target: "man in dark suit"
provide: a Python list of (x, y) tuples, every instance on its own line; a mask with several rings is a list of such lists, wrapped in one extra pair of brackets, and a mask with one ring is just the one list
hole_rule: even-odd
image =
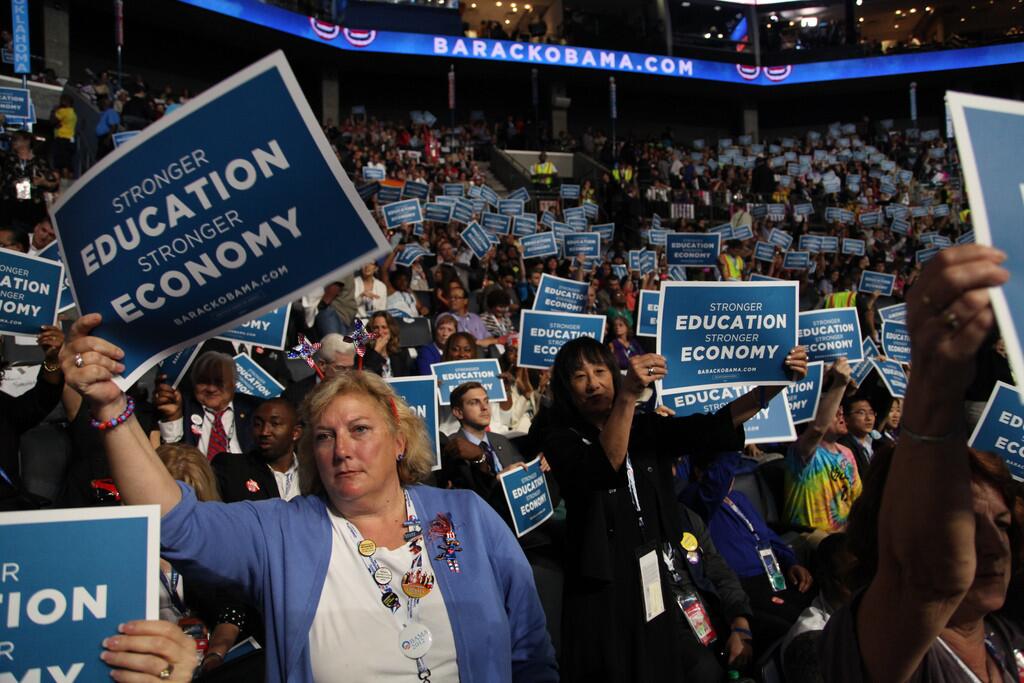
[[(332, 333), (324, 336), (321, 342), (321, 346), (314, 356), (314, 361), (323, 373), (325, 379), (333, 378), (338, 372), (356, 367), (356, 345), (345, 341), (343, 335)], [(282, 395), (295, 406), (300, 406), (305, 397), (321, 381), (316, 372), (290, 385)], [(368, 345), (363, 360), (363, 369), (380, 375), (383, 368), (383, 358)]]
[(295, 408), (285, 398), (275, 398), (262, 403), (253, 415), (252, 430), (256, 446), (245, 454), (222, 453), (213, 459), (212, 463), (222, 498), (226, 503), (244, 500), (262, 500), (279, 497), (289, 500), (300, 492), (296, 447), (302, 431)]
[(214, 352), (205, 352), (197, 358), (191, 369), (192, 392), (184, 394), (166, 384), (157, 385), (154, 402), (160, 416), (161, 440), (165, 443), (184, 443), (196, 446), (210, 459), (223, 452), (241, 453), (251, 450), (254, 445), (252, 434), (252, 415), (259, 403), (259, 399), (235, 393), (234, 359), (230, 355)]
[[(512, 528), (511, 514), (497, 475), (525, 465), (524, 457), (512, 442), (503, 436), (489, 431), (491, 411), (486, 390), (477, 382), (467, 382), (455, 388), (450, 395), (451, 414), (460, 422), (460, 430), (450, 435), (443, 451), (439, 486), (472, 490), (491, 505)], [(562, 560), (558, 550), (563, 545), (558, 537), (563, 533), (560, 522), (553, 518), (518, 539), (531, 566), (556, 652), (560, 644), (561, 595), (563, 580)], [(559, 503), (556, 485), (552, 477), (546, 475), (553, 506)], [(541, 469), (547, 474), (550, 469), (541, 453)]]

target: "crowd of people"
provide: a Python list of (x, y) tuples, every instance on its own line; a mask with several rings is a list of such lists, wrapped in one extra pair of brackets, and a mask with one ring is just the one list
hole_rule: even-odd
[[(1006, 281), (1000, 252), (973, 243), (955, 150), (937, 130), (896, 130), (889, 121), (839, 124), (761, 143), (749, 139), (612, 141), (590, 130), (581, 135), (582, 147), (609, 162), (602, 181), (582, 184), (578, 200), (560, 199), (557, 176), (525, 188), (539, 231), (566, 220), (566, 209), (592, 204), (589, 224), (615, 223), (598, 259), (526, 256), (519, 236), (507, 233), (481, 258), (460, 238), (465, 223), (427, 221), (385, 229), (381, 208), (408, 183), (427, 183), (430, 203), (458, 187), (480, 219), (490, 176), (474, 151), (494, 135), (483, 121), (450, 128), (354, 117), (324, 123), (324, 133), (390, 242), (392, 253), (339, 281), (307, 291), (291, 304), (285, 348), (304, 338), (317, 343), (313, 369), (276, 349), (221, 339), (207, 339), (180, 377), (157, 370), (123, 393), (110, 379), (122, 371), (122, 351), (105, 341), (98, 316), (70, 310), (62, 326), (41, 329), (35, 377), (24, 366), (0, 394), (0, 504), (7, 509), (149, 503), (161, 506), (161, 623), (132, 622), (105, 643), (107, 664), (168, 680), (189, 680), (194, 669), (225, 674), (248, 659), (225, 664), (232, 647), (250, 637), (261, 644), (268, 680), (718, 681), (775, 670), (788, 681), (863, 680), (1004, 680), (1024, 673), (1019, 605), (1005, 598), (1018, 569), (1024, 496), (999, 458), (967, 449), (966, 435), (997, 380), (1013, 382), (985, 290)], [(660, 400), (655, 385), (668, 371), (651, 338), (637, 336), (639, 293), (671, 279), (743, 281), (755, 276), (798, 281), (801, 309), (856, 307), (864, 336), (879, 341), (881, 307), (906, 302), (914, 362), (905, 399), (894, 398), (877, 373), (861, 374), (843, 357), (826, 365), (817, 412), (791, 443), (747, 445), (743, 428), (782, 388), (755, 388), (713, 414), (676, 414)], [(543, 274), (589, 283), (584, 313), (606, 316), (606, 336), (568, 341), (546, 371), (518, 365), (520, 311), (532, 308)], [(32, 138), (23, 135), (3, 165), (1, 248), (37, 254), (56, 239), (45, 210), (60, 177), (50, 169), (33, 170)], [(397, 394), (388, 380), (429, 375), (435, 362), (497, 358), (507, 399), (492, 403), (480, 383), (461, 384), (439, 410), (440, 442), (435, 455), (422, 421)], [(517, 540), (498, 477), (539, 457), (556, 514)], [(670, 269), (662, 241), (670, 231), (723, 233), (718, 265)], [(31, 491), (22, 475), (39, 455), (38, 430), (59, 435), (68, 452), (48, 500)], [(282, 395), (263, 402), (236, 390), (234, 356), (244, 352), (285, 387)], [(862, 240), (863, 254), (817, 248), (806, 269), (787, 268), (779, 233), (798, 246), (807, 235)], [(856, 291), (867, 270), (896, 276), (891, 297)], [(784, 369), (795, 382), (807, 374), (808, 354), (798, 345), (784, 357)], [(375, 335), (362, 350), (350, 336), (359, 324)], [(404, 266), (403, 254), (416, 246), (427, 252)]]

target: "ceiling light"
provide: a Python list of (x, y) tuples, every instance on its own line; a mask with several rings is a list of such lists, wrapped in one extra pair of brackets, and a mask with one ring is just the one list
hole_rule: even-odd
[(524, 7), (527, 11), (531, 11), (532, 10), (532, 6), (529, 4), (524, 5)]
[(711, 35), (710, 33), (706, 33), (702, 36), (706, 39), (710, 39)]
[(496, 7), (502, 7), (502, 3), (501, 0), (497, 0), (495, 4), (496, 4)]
[(960, 22), (965, 22), (965, 18), (963, 17), (961, 17)]
[(912, 14), (917, 12), (916, 8), (911, 8), (910, 11), (911, 15)]
[(712, 8), (716, 11), (720, 11), (721, 10), (721, 6), (720, 5), (716, 5)]
[(690, 7), (691, 3), (687, 1), (683, 1), (681, 4), (682, 7), (686, 8)]
[(863, 0), (856, 0), (856, 6), (862, 6), (863, 2)]
[[(897, 24), (895, 24), (894, 27), (894, 29), (899, 29), (899, 25)], [(507, 24), (507, 21), (506, 22)]]
[(774, 14), (773, 13), (770, 17), (771, 20), (777, 22), (778, 20), (778, 16)]
[(518, 8), (517, 7), (513, 7), (512, 10), (514, 13), (518, 12)]
[(789, 21), (789, 26), (792, 27), (796, 24), (795, 23), (794, 21)]
[(925, 9), (926, 12), (930, 12), (932, 11), (932, 7), (928, 6), (926, 6)]
[(773, 24), (769, 23), (765, 25), (767, 29), (771, 29)]
[(865, 22), (864, 21), (864, 17), (861, 17), (857, 20), (861, 23)]
[(510, 20), (509, 19), (505, 19), (504, 22), (506, 25), (510, 24)]
[(476, 3), (472, 3), (471, 6), (472, 9), (476, 9), (477, 6)]
[(720, 33), (716, 35), (718, 39), (722, 39), (723, 38), (723, 34)]

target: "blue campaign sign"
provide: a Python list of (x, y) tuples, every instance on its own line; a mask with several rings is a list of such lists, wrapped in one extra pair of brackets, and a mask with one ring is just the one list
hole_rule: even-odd
[(1013, 101), (949, 92), (947, 96), (968, 195), (971, 202), (971, 218), (977, 243), (996, 247), (1008, 254), (1004, 266), (1012, 273), (1009, 281), (1001, 287), (991, 290), (992, 304), (1001, 333), (1006, 341), (1008, 360), (1016, 377), (1024, 377), (1024, 354), (1021, 349), (1022, 332), (1020, 326), (1024, 317), (1024, 287), (1021, 270), (1024, 259), (1024, 248), (1014, 222), (1019, 220), (1024, 192), (1024, 176), (1015, 146), (1007, 141), (1019, 140), (1024, 128), (1024, 104)]
[(407, 180), (404, 185), (402, 196), (404, 197), (420, 199), (424, 201), (429, 197), (430, 187), (428, 183), (420, 181)]
[(566, 257), (571, 257), (582, 256), (592, 258), (600, 258), (600, 250), (601, 238), (599, 233), (593, 232), (586, 233), (572, 233), (564, 237), (564, 252)]
[(552, 231), (556, 237), (560, 240), (564, 239), (565, 236), (574, 232), (573, 228), (569, 224), (560, 222), (555, 222), (552, 227)]
[(791, 416), (794, 424), (800, 424), (813, 420), (816, 415), (821, 393), (824, 365), (823, 361), (816, 361), (808, 364), (808, 371), (805, 378), (787, 387), (788, 400)]
[(890, 321), (901, 323), (906, 323), (907, 319), (906, 307), (906, 303), (901, 303), (882, 308), (877, 310), (883, 322)]
[(599, 213), (599, 206), (591, 200), (585, 200), (582, 205), (585, 215), (588, 220), (594, 220), (598, 219)]
[(267, 400), (281, 395), (285, 388), (273, 378), (274, 377), (245, 354), (239, 354), (234, 357), (235, 365), (235, 388), (236, 392), (255, 397), (262, 400)]
[(658, 353), (666, 357), (667, 376), (658, 384), (662, 394), (676, 393), (688, 389), (741, 384), (786, 385), (790, 381), (783, 361), (797, 341), (798, 285), (794, 282), (721, 283), (703, 282), (663, 282), (657, 340)]
[(640, 271), (641, 275), (645, 275), (656, 270), (657, 268), (657, 253), (650, 250), (642, 250), (640, 257)]
[(754, 238), (753, 232), (750, 226), (745, 224), (737, 225), (732, 229), (732, 233), (730, 239), (734, 239), (743, 241)]
[(391, 378), (387, 380), (394, 390), (408, 406), (410, 410), (422, 419), (431, 442), (435, 460), (432, 469), (439, 470), (441, 465), (438, 410), (437, 409), (437, 387), (435, 377), (425, 376), (423, 377), (413, 377)]
[(496, 234), (505, 235), (509, 232), (511, 224), (511, 220), (509, 216), (495, 213), (484, 213), (481, 217), (481, 226), (487, 231), (492, 234)]
[(100, 658), (102, 640), (118, 633), (118, 625), (131, 620), (158, 618), (159, 601), (159, 507), (154, 505), (3, 513), (0, 517), (0, 546), (4, 554), (0, 579), (3, 585), (4, 632), (0, 639), (4, 658), (0, 668), (0, 681), (109, 681), (111, 670)]
[(911, 364), (911, 341), (907, 326), (903, 323), (883, 320), (881, 333), (882, 341), (882, 350), (885, 356), (900, 363)]
[(606, 223), (591, 226), (591, 231), (596, 232), (600, 235), (602, 241), (609, 242), (614, 238), (615, 224), (613, 223)]
[(539, 456), (523, 466), (497, 475), (510, 511), (514, 529), (517, 537), (522, 537), (552, 517), (555, 512), (545, 476), (541, 469), (541, 460)]
[(427, 250), (418, 244), (408, 244), (405, 248), (398, 253), (394, 261), (397, 265), (410, 268), (417, 259), (425, 255), (432, 255)]
[(497, 207), (499, 200), (498, 196), (495, 190), (486, 185), (482, 185), (480, 188), (480, 198), (484, 200), (488, 205)]
[(612, 272), (616, 278), (622, 278), (628, 276), (628, 270), (626, 266), (622, 264), (611, 264)]
[(471, 202), (459, 197), (453, 206), (451, 220), (459, 222), (468, 225), (473, 222), (473, 218), (474, 210)]
[(869, 361), (882, 378), (887, 389), (892, 397), (904, 399), (908, 381), (904, 370), (901, 364), (894, 360), (883, 360), (879, 358), (874, 358)]
[(511, 200), (520, 200), (524, 202), (529, 201), (530, 197), (529, 192), (526, 187), (520, 187), (513, 191), (508, 194), (507, 198)]
[(666, 236), (666, 257), (668, 266), (717, 266), (721, 245), (721, 235), (714, 233), (671, 233)]
[(362, 178), (365, 180), (383, 180), (386, 176), (385, 169), (381, 167), (368, 165), (362, 167)]
[(667, 272), (669, 279), (677, 281), (684, 281), (688, 280), (685, 267), (679, 266), (668, 267)]
[(586, 336), (601, 341), (604, 334), (606, 318), (602, 315), (588, 315), (523, 309), (521, 312), (518, 357), (518, 365), (523, 368), (548, 369), (552, 367), (556, 355), (563, 345), (573, 339)]
[(138, 136), (141, 131), (122, 131), (120, 132), (113, 133), (112, 138), (114, 147), (116, 148)]
[(822, 236), (811, 234), (805, 234), (800, 236), (799, 243), (799, 248), (800, 250), (818, 253), (822, 251)]
[(652, 228), (648, 232), (648, 241), (653, 246), (666, 246), (669, 232), (665, 229)]
[(979, 450), (994, 453), (1003, 458), (1014, 477), (1019, 480), (1024, 480), (1024, 410), (1022, 406), (1024, 399), (1014, 386), (999, 381), (995, 385), (982, 414), (969, 440), (969, 446)]
[(433, 364), (432, 371), (437, 387), (437, 394), (440, 405), (445, 406), (449, 405), (451, 392), (460, 385), (467, 382), (478, 382), (486, 389), (489, 402), (499, 402), (507, 400), (507, 395), (502, 381), (500, 377), (500, 367), (497, 359), (480, 359), (476, 360), (451, 361)]
[(799, 343), (807, 348), (809, 361), (832, 361), (844, 355), (850, 363), (864, 359), (861, 344), (861, 332), (856, 307), (826, 309), (801, 313), (799, 317)]
[(575, 215), (566, 217), (566, 223), (575, 231), (585, 231), (587, 228), (587, 220), (585, 216), (580, 216)]
[(630, 250), (627, 255), (628, 265), (629, 270), (634, 271), (639, 271), (641, 266), (641, 259), (643, 251), (641, 250)]
[(30, 106), (31, 98), (29, 90), (20, 88), (4, 87), (0, 87), (0, 113), (6, 117), (14, 116), (15, 117), (28, 118), (30, 115)]
[[(746, 444), (777, 443), (787, 442), (796, 440), (795, 427), (791, 417), (787, 399), (788, 389), (783, 389), (767, 406), (744, 424), (745, 440)], [(664, 404), (674, 411), (677, 418), (695, 414), (711, 414), (716, 413), (734, 400), (756, 389), (756, 385), (740, 385), (707, 388), (687, 391), (664, 397)]]
[(512, 234), (519, 237), (535, 234), (538, 230), (536, 214), (530, 213), (523, 213), (512, 218)]
[(588, 298), (589, 282), (570, 280), (544, 273), (541, 277), (535, 298), (533, 309), (540, 311), (551, 311), (573, 313), (582, 313), (586, 306)]
[(768, 242), (758, 241), (755, 246), (754, 259), (765, 262), (772, 262), (774, 259), (776, 246)]
[(959, 236), (956, 240), (956, 244), (968, 244), (975, 243), (975, 234), (973, 230), (971, 230)]
[(515, 216), (520, 215), (525, 211), (524, 202), (522, 199), (510, 199), (500, 199), (497, 204), (498, 213), (508, 216)]
[(769, 241), (770, 243), (779, 247), (785, 251), (789, 249), (793, 241), (793, 236), (789, 233), (778, 228), (773, 228), (769, 236)]
[(287, 333), (291, 307), (290, 305), (285, 305), (264, 314), (246, 321), (234, 328), (221, 333), (217, 338), (231, 341), (240, 342), (273, 349), (285, 350), (285, 338)]
[(430, 221), (446, 223), (451, 220), (453, 205), (434, 202), (425, 204), (424, 219)]
[[(125, 350), (126, 374), (117, 381), (127, 388), (163, 356), (290, 302), (303, 291), (341, 279), (367, 261), (383, 256), (391, 248), (331, 149), (282, 53), (277, 52), (194, 98), (179, 111), (152, 124), (130, 144), (114, 151), (93, 167), (58, 200), (51, 213), (79, 310), (104, 315), (96, 334)], [(258, 110), (262, 114), (239, 121), (236, 112)]]
[(809, 269), (811, 265), (810, 252), (806, 251), (786, 251), (784, 255), (783, 269), (804, 270)]
[(580, 195), (580, 186), (577, 184), (562, 184), (560, 187), (560, 199), (579, 199)]
[(175, 352), (163, 359), (160, 364), (160, 372), (166, 376), (165, 382), (176, 389), (187, 372), (192, 362), (198, 354), (201, 346), (197, 345), (186, 347)]
[(492, 247), (487, 231), (478, 223), (472, 222), (460, 235), (462, 239), (478, 258), (483, 258)]
[(385, 205), (381, 208), (384, 218), (385, 226), (390, 229), (398, 228), (405, 223), (417, 223), (422, 222), (423, 218), (420, 203), (418, 199), (408, 199), (395, 202)]
[(733, 228), (730, 223), (726, 223), (708, 229), (708, 233), (714, 233), (720, 235), (722, 240), (729, 240), (733, 238)]
[(12, 41), (14, 73), (19, 74), (32, 74), (31, 63), (29, 19), (28, 0), (11, 0), (12, 24)]
[(820, 251), (823, 253), (837, 253), (839, 250), (839, 238), (834, 236), (822, 236), (820, 239)]
[(550, 232), (544, 232), (522, 237), (520, 241), (523, 247), (523, 255), (524, 259), (547, 257), (548, 256), (558, 256), (559, 250), (554, 233)]
[(764, 275), (757, 273), (751, 273), (749, 279), (750, 282), (759, 282), (784, 281), (780, 278), (777, 278)]
[(941, 249), (942, 247), (934, 246), (925, 249), (917, 250), (915, 254), (915, 257), (919, 264), (923, 265), (932, 259)]
[(847, 255), (863, 256), (866, 250), (865, 241), (860, 239), (847, 238), (843, 238), (842, 243), (842, 254)]
[(658, 330), (658, 313), (660, 306), (661, 295), (660, 291), (648, 290), (641, 290), (640, 292), (637, 313), (637, 336), (643, 336), (656, 337)]
[(59, 262), (44, 257), (27, 255), (6, 249), (0, 249), (0, 333), (35, 336), (41, 332), (41, 325), (54, 325), (58, 314), (60, 291), (64, 277), (64, 266)]
[(465, 197), (465, 188), (463, 184), (459, 183), (445, 183), (443, 187), (443, 192), (444, 196), (453, 197)]
[(556, 217), (549, 210), (543, 210), (540, 221), (542, 225), (552, 229), (556, 221)]
[(878, 293), (884, 296), (891, 296), (895, 283), (896, 275), (866, 270), (862, 272), (858, 287), (858, 292), (865, 293)]
[[(73, 299), (68, 280), (67, 268), (64, 268), (59, 294), (57, 310), (58, 314), (62, 313), (75, 307), (75, 303)], [(35, 254), (37, 257), (49, 260), (54, 262), (61, 263), (58, 243), (55, 241)]]

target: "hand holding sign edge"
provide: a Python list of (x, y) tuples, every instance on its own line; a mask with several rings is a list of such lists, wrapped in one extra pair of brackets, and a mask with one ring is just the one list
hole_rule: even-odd
[[(94, 417), (102, 421), (122, 413), (125, 402), (123, 393), (113, 380), (114, 376), (124, 372), (125, 366), (120, 362), (124, 357), (123, 350), (90, 333), (103, 321), (100, 314), (88, 314), (75, 321), (68, 335), (68, 340), (60, 352), (60, 360), (67, 385), (79, 393), (89, 401)], [(76, 359), (81, 356), (81, 367), (76, 366)]]

